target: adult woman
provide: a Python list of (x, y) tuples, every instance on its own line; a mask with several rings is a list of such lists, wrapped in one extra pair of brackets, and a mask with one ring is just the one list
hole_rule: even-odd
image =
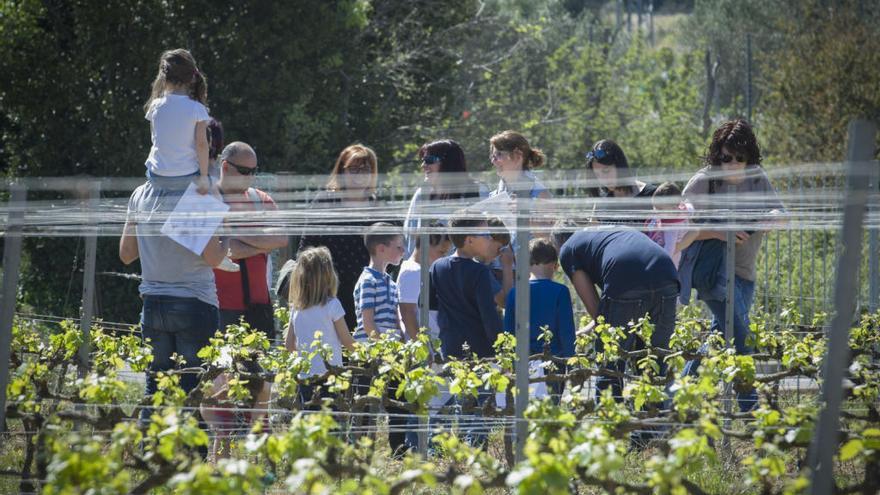
[[(369, 147), (359, 144), (354, 144), (345, 148), (338, 157), (324, 191), (320, 192), (313, 201), (311, 207), (316, 208), (327, 209), (326, 220), (321, 222), (322, 226), (366, 226), (372, 224), (374, 220), (353, 221), (343, 220), (358, 215), (357, 209), (362, 209), (362, 214), (376, 202), (375, 192), (378, 179), (377, 158), (375, 152)], [(346, 323), (349, 329), (354, 329), (357, 325), (353, 295), (353, 291), (363, 267), (369, 265), (370, 259), (363, 242), (363, 237), (358, 231), (351, 234), (329, 234), (315, 232), (304, 235), (300, 241), (298, 252), (310, 246), (326, 246), (330, 251), (339, 280), (337, 296), (345, 312)]]
[[(587, 180), (590, 185), (586, 191), (589, 196), (602, 199), (613, 198), (632, 199), (632, 201), (618, 201), (601, 204), (597, 203), (596, 210), (605, 210), (609, 213), (599, 215), (602, 222), (621, 223), (642, 226), (649, 214), (642, 214), (641, 210), (650, 211), (652, 207), (650, 199), (658, 186), (646, 183), (635, 178), (629, 166), (628, 161), (621, 147), (612, 140), (604, 139), (595, 143), (586, 155)], [(618, 210), (612, 214), (611, 210)]]
[(489, 194), (493, 196), (505, 192), (514, 195), (517, 191), (528, 190), (531, 199), (539, 198), (548, 199), (552, 196), (547, 189), (538, 181), (532, 170), (543, 165), (545, 158), (543, 153), (540, 149), (532, 148), (526, 138), (518, 132), (507, 130), (493, 136), (490, 140), (490, 159), (500, 179), (497, 188)]
[[(756, 138), (748, 122), (741, 118), (722, 124), (714, 133), (705, 160), (705, 166), (692, 177), (683, 191), (683, 195), (698, 211), (727, 210), (722, 214), (726, 220), (732, 216), (736, 224), (751, 223), (762, 217), (775, 216), (783, 211), (783, 206), (761, 165), (762, 158)], [(750, 354), (753, 349), (748, 345), (749, 327), (749, 314), (754, 298), (757, 258), (765, 232), (747, 227), (736, 231), (733, 332), (735, 349), (738, 354)], [(706, 302), (713, 314), (712, 328), (723, 333), (725, 329), (726, 294), (723, 287), (726, 282), (726, 273), (721, 273), (709, 278), (713, 281), (702, 285), (698, 280), (698, 268), (691, 270), (692, 266), (717, 266), (723, 271), (723, 264), (716, 259), (712, 264), (706, 263), (706, 257), (720, 250), (709, 248), (706, 241), (716, 239), (722, 241), (726, 240), (726, 231), (703, 229), (696, 238), (703, 242), (689, 249), (680, 269), (684, 280), (697, 286), (699, 298)], [(754, 392), (739, 395), (740, 407), (746, 410), (754, 405)], [(731, 216), (730, 209), (741, 210)]]
[[(441, 202), (455, 202), (456, 200), (469, 199), (477, 200), (488, 196), (488, 190), (484, 185), (469, 178), (464, 152), (460, 145), (452, 140), (445, 139), (427, 143), (419, 149), (418, 156), (424, 175), (424, 185), (416, 190), (413, 196), (405, 219), (404, 228), (407, 256), (411, 254), (415, 246), (415, 236), (421, 225), (422, 217), (427, 211), (427, 207), (433, 203), (431, 212), (436, 214), (434, 219), (425, 218), (427, 222), (439, 219), (444, 220), (460, 205), (452, 204), (442, 205)], [(443, 207), (441, 212), (435, 208), (438, 204)]]

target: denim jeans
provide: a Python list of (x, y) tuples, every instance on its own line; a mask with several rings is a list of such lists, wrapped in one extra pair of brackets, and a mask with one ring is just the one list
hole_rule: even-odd
[[(599, 315), (603, 316), (608, 324), (619, 327), (627, 327), (630, 322), (636, 322), (647, 314), (655, 329), (651, 339), (651, 346), (668, 349), (670, 339), (675, 327), (676, 315), (676, 301), (679, 290), (677, 282), (657, 289), (630, 290), (614, 298), (603, 295), (600, 300)], [(619, 398), (622, 394), (622, 379), (602, 376), (597, 379), (596, 390), (597, 396), (610, 386), (614, 396)], [(643, 345), (636, 335), (630, 333), (621, 346), (623, 350), (632, 351), (640, 349)], [(611, 365), (610, 369), (622, 372), (626, 369), (626, 360), (620, 360)], [(597, 342), (596, 348), (599, 352), (603, 351), (601, 342)], [(665, 364), (661, 361), (661, 374), (665, 372)]]
[[(202, 361), (197, 355), (199, 350), (207, 345), (218, 328), (219, 322), (218, 308), (195, 298), (185, 298), (170, 296), (155, 296), (145, 295), (141, 320), (142, 336), (150, 339), (153, 357), (146, 380), (146, 394), (151, 395), (157, 391), (156, 372), (169, 370), (175, 367), (170, 357), (175, 353), (187, 360), (185, 367), (196, 367), (201, 365)], [(188, 393), (198, 384), (198, 376), (194, 374), (183, 374), (179, 382), (183, 390)]]
[[(734, 346), (737, 354), (742, 355), (752, 354), (753, 349), (747, 342), (751, 333), (749, 315), (754, 299), (755, 282), (736, 276), (734, 282), (733, 329)], [(704, 300), (713, 315), (711, 330), (722, 334), (726, 334), (726, 300)], [(737, 400), (741, 411), (751, 410), (757, 402), (757, 394), (754, 390), (738, 393)], [(695, 375), (701, 360), (695, 360), (687, 363), (685, 367), (685, 374)], [(706, 348), (701, 348), (701, 352), (705, 352)]]

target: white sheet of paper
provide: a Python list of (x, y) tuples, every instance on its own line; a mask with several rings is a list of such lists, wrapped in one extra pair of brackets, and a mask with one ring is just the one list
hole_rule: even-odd
[(197, 192), (195, 184), (191, 183), (162, 227), (161, 233), (167, 236), (187, 249), (200, 256), (208, 242), (222, 222), (224, 214), (230, 207), (216, 196), (209, 194), (202, 195)]

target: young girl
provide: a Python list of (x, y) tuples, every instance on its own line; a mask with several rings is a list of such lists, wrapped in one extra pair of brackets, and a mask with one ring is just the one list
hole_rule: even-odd
[[(327, 344), (334, 350), (328, 361), (331, 365), (342, 366), (342, 347), (352, 350), (354, 346), (354, 341), (345, 322), (345, 311), (336, 296), (338, 281), (330, 251), (325, 247), (307, 248), (299, 253), (294, 267), (290, 274), (289, 285), (289, 301), (291, 313), (285, 344), (288, 350), (293, 351), (298, 348), (304, 351), (309, 351), (315, 339), (315, 332), (321, 331), (321, 344)], [(310, 376), (321, 375), (327, 371), (321, 356), (312, 358)], [(304, 400), (311, 400), (311, 391), (304, 391)]]
[(208, 193), (210, 182), (208, 177), (209, 149), (207, 130), (210, 119), (206, 106), (207, 84), (205, 76), (200, 72), (192, 55), (183, 49), (165, 51), (160, 57), (158, 74), (152, 85), (151, 96), (145, 105), (146, 119), (150, 121), (152, 146), (146, 164), (148, 177), (152, 175), (167, 177), (198, 176), (196, 183), (199, 194)]
[(681, 199), (681, 190), (677, 185), (671, 182), (663, 182), (656, 190), (652, 198), (653, 210), (656, 215), (646, 222), (646, 235), (663, 248), (670, 255), (676, 268), (679, 266), (682, 252), (694, 241), (698, 234), (698, 230), (692, 230), (688, 228), (689, 223), (688, 216), (693, 210), (693, 206)]

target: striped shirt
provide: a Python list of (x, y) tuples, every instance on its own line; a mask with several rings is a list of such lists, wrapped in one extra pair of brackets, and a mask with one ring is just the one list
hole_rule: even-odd
[(400, 333), (397, 312), (398, 302), (397, 285), (388, 274), (377, 271), (369, 267), (364, 267), (354, 290), (355, 311), (357, 319), (357, 327), (353, 336), (355, 340), (363, 342), (367, 341), (368, 337), (364, 329), (363, 318), (363, 309), (374, 309), (374, 322), (379, 333), (393, 332), (395, 337), (400, 337)]

